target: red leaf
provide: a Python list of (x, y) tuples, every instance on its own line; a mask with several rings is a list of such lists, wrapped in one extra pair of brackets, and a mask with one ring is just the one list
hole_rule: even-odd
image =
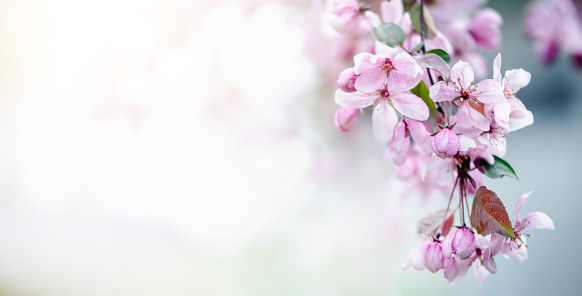
[(515, 238), (512, 228), (512, 225), (507, 212), (502, 202), (495, 192), (488, 190), (485, 186), (481, 186), (477, 191), (473, 203), (470, 220), (473, 228), (480, 234), (484, 236), (488, 235), (492, 233), (497, 233), (506, 237)]
[[(445, 236), (449, 233), (453, 225), (454, 221), (454, 216), (452, 213), (450, 216), (445, 222), (443, 226), (442, 235)], [(435, 231), (435, 235), (438, 229), (438, 227)]]
[[(439, 229), (443, 221), (444, 215), (445, 217), (446, 208), (429, 214), (424, 217), (418, 222), (417, 229), (417, 233), (422, 236), (426, 236), (430, 237), (432, 235), (434, 236)], [(447, 217), (443, 226), (443, 233), (441, 233), (444, 237), (449, 232), (452, 226), (454, 218), (454, 214), (457, 208), (453, 209), (449, 209), (447, 213)]]

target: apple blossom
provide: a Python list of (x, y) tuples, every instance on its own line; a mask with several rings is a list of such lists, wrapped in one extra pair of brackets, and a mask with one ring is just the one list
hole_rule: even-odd
[(393, 58), (386, 54), (379, 54), (375, 55), (368, 53), (360, 53), (354, 57), (355, 67), (354, 65), (355, 74), (358, 75), (354, 85), (357, 90), (364, 92), (372, 92), (386, 84), (388, 90), (397, 92), (411, 89), (419, 83), (422, 78), (422, 70), (410, 55), (403, 53), (399, 53)]
[(342, 90), (346, 92), (355, 92), (356, 90), (354, 86), (355, 81), (357, 77), (355, 73), (354, 68), (347, 68), (341, 72), (338, 78), (337, 83), (338, 87)]
[(442, 248), (441, 243), (438, 239), (435, 239), (431, 241), (423, 241), (412, 251), (403, 267), (404, 270), (408, 269), (411, 266), (418, 270), (422, 270), (425, 268), (429, 270), (434, 273), (441, 269), (445, 268), (445, 259)]
[[(498, 12), (488, 8), (480, 9), (485, 1), (440, 0), (430, 4), (429, 10), (424, 9), (424, 0), (416, 3), (394, 0), (380, 2), (381, 22), (369, 9), (354, 1), (332, 0), (335, 27), (360, 28), (352, 31), (353, 36), (372, 35), (376, 40), (374, 50), (357, 50), (358, 43), (352, 44), (353, 67), (344, 70), (338, 77), (334, 101), (340, 106), (334, 119), (336, 127), (342, 131), (347, 131), (354, 125), (358, 117), (369, 114), (365, 109), (371, 106), (372, 134), (386, 146), (385, 156), (393, 161), (396, 177), (408, 184), (407, 194), (420, 191), (424, 202), (439, 195), (449, 195), (447, 208), (436, 212), (436, 219), (422, 219), (419, 228), (425, 240), (418, 244), (408, 257), (403, 268), (427, 269), (434, 273), (442, 269), (445, 278), (452, 283), (458, 282), (472, 266), (478, 282), (483, 283), (489, 274), (497, 272), (496, 255), (510, 257), (519, 262), (527, 258), (523, 230), (533, 228), (554, 228), (554, 223), (544, 214), (537, 212), (520, 219), (519, 211), (528, 194), (521, 197), (516, 207), (517, 219), (512, 223), (501, 200), (496, 193), (483, 186), (485, 177), (494, 179), (506, 176), (518, 179), (512, 167), (503, 158), (507, 149), (507, 134), (533, 124), (533, 115), (516, 95), (518, 91), (529, 84), (532, 75), (523, 69), (507, 70), (502, 78), (501, 71), (501, 55), (497, 56), (493, 64), (493, 78), (475, 83), (475, 76), (484, 76), (489, 66), (478, 49), (492, 50), (498, 48), (501, 38), (500, 27), (503, 21)], [(563, 41), (552, 32), (558, 21), (542, 12), (536, 18), (552, 20), (550, 27), (533, 34), (543, 42), (558, 42), (555, 46), (571, 49), (575, 55), (582, 53), (582, 38), (577, 52), (578, 39)], [(458, 210), (461, 226), (450, 232)], [(360, 22), (364, 17), (372, 28), (364, 29)], [(565, 34), (576, 37), (578, 30), (570, 28)], [(450, 207), (454, 199), (459, 203)], [(473, 207), (468, 205), (473, 197)]]
[(428, 118), (429, 112), (427, 105), (417, 96), (409, 93), (403, 93), (401, 92), (391, 93), (385, 86), (370, 93), (359, 91), (351, 93), (347, 93), (339, 89), (336, 91), (335, 100), (338, 105), (348, 108), (365, 108), (374, 104), (375, 106), (372, 116), (373, 128), (373, 132), (376, 138), (381, 141), (387, 142), (392, 138), (398, 119), (396, 111), (409, 118), (416, 120), (424, 121)]
[(459, 150), (459, 139), (457, 135), (452, 131), (448, 128), (444, 128), (433, 137), (433, 147), (434, 151), (439, 157), (444, 158), (451, 157), (457, 154)]
[(339, 107), (335, 113), (334, 122), (337, 129), (343, 132), (346, 132), (354, 126), (356, 122), (359, 115), (359, 109)]
[(477, 84), (474, 83), (474, 75), (472, 67), (466, 62), (460, 61), (455, 64), (451, 70), (451, 82), (449, 83), (442, 81), (436, 83), (430, 87), (430, 96), (435, 102), (456, 101), (462, 103), (466, 101), (472, 103), (478, 104), (483, 103), (495, 103), (503, 99), (503, 94), (501, 85), (497, 82), (491, 79), (484, 80)]
[(443, 253), (446, 257), (450, 257), (454, 254), (458, 256), (462, 260), (466, 259), (474, 253), (476, 249), (476, 245), (475, 236), (473, 231), (466, 227), (462, 227), (450, 233), (449, 233), (443, 243)]
[(493, 50), (499, 47), (500, 41), (500, 31), (499, 27), (503, 22), (499, 13), (491, 8), (487, 8), (477, 12), (471, 21), (469, 27), (469, 31), (471, 35), (475, 40), (476, 44), (486, 49)]
[(524, 19), (523, 26), (526, 36), (534, 43), (534, 47), (543, 63), (550, 64), (555, 60), (561, 50), (572, 56), (574, 64), (580, 70), (576, 58), (582, 51), (582, 13), (580, 9), (580, 4), (570, 0), (540, 0), (532, 2), (528, 5)]
[[(508, 100), (506, 102), (502, 100), (498, 103), (492, 105), (491, 111), (495, 114), (495, 121), (504, 127), (508, 132), (517, 130), (529, 125), (533, 124), (533, 114), (527, 110), (521, 101), (516, 95), (520, 89), (528, 85), (531, 79), (531, 74), (523, 69), (514, 69), (505, 72), (505, 75), (502, 79), (500, 70), (501, 68), (501, 56), (499, 53), (494, 60), (494, 80), (502, 84), (504, 97)], [(506, 122), (505, 116), (508, 118)]]

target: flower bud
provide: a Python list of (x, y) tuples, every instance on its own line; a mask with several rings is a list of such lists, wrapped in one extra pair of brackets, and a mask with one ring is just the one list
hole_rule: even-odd
[(434, 136), (433, 141), (433, 150), (439, 157), (444, 158), (451, 157), (457, 154), (459, 150), (459, 139), (457, 135), (452, 131), (448, 128), (444, 128)]
[(458, 256), (462, 260), (466, 259), (471, 256), (476, 249), (476, 242), (474, 233), (467, 227), (463, 227), (448, 234), (444, 241), (443, 246), (443, 254), (447, 257), (451, 257), (453, 253)]
[(572, 60), (574, 64), (574, 65), (578, 70), (582, 70), (582, 52), (580, 52), (572, 54)]
[(358, 0), (330, 0), (326, 2), (325, 10), (332, 15), (331, 24), (333, 28), (337, 31), (341, 33), (345, 33), (352, 32), (358, 28), (361, 21), (360, 18), (360, 6)]
[(490, 8), (481, 10), (475, 15), (470, 24), (469, 31), (477, 44), (482, 47), (489, 50), (493, 50), (499, 47), (501, 36), (499, 27), (503, 23), (502, 18), (498, 12)]
[(343, 132), (346, 132), (353, 127), (356, 122), (359, 115), (359, 109), (355, 109), (342, 107), (339, 107), (335, 114), (334, 121), (336, 128)]
[(560, 52), (560, 48), (559, 44), (555, 41), (552, 40), (547, 42), (540, 46), (538, 52), (539, 50), (540, 57), (543, 63), (548, 64), (552, 64), (555, 60)]
[(354, 70), (354, 68), (347, 68), (341, 72), (337, 81), (337, 84), (339, 88), (343, 91), (348, 92), (355, 92), (356, 90), (354, 86), (357, 76)]
[(425, 264), (427, 269), (434, 273), (439, 270), (444, 268), (444, 262), (445, 256), (444, 258), (442, 247), (440, 241), (435, 241), (429, 244), (426, 250), (425, 257)]

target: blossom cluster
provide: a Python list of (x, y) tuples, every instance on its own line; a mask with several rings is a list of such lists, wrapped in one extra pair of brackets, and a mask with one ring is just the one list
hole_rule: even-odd
[[(554, 229), (554, 223), (546, 214), (539, 212), (530, 213), (522, 221), (519, 214), (521, 207), (532, 192), (521, 195), (516, 204), (516, 213), (517, 217), (514, 225), (511, 229), (512, 237), (508, 237), (497, 232), (491, 233), (485, 236), (476, 232), (465, 226), (461, 226), (447, 234), (443, 240), (443, 235), (438, 235), (422, 242), (413, 250), (403, 267), (405, 269), (412, 267), (418, 270), (427, 269), (434, 273), (442, 269), (444, 273), (444, 277), (451, 282), (460, 280), (467, 272), (470, 266), (474, 267), (476, 278), (480, 284), (484, 283), (489, 273), (497, 273), (495, 255), (501, 255), (506, 258), (510, 258), (519, 263), (528, 258), (527, 251), (527, 240), (528, 234), (523, 233), (523, 230), (532, 229)], [(488, 191), (484, 186), (478, 191)]]
[[(377, 140), (387, 144), (386, 156), (393, 162), (397, 176), (414, 184), (414, 189), (421, 189), (424, 196), (450, 194), (449, 207), (419, 221), (419, 231), (425, 240), (416, 247), (403, 268), (426, 269), (433, 272), (444, 269), (444, 275), (450, 282), (461, 278), (472, 265), (482, 280), (486, 274), (496, 272), (494, 257), (498, 255), (510, 257), (519, 262), (527, 257), (525, 237), (520, 231), (535, 228), (554, 228), (552, 220), (544, 213), (533, 213), (520, 221), (519, 210), (529, 193), (520, 198), (516, 207), (517, 217), (514, 223), (510, 221), (504, 206), (496, 194), (483, 186), (484, 177), (497, 178), (504, 176), (517, 177), (512, 167), (503, 158), (506, 152), (506, 135), (532, 124), (533, 116), (517, 96), (518, 91), (529, 84), (532, 75), (523, 69), (513, 69), (501, 74), (501, 54), (494, 59), (492, 79), (475, 79), (485, 76), (488, 68), (477, 48), (492, 50), (497, 49), (501, 38), (499, 27), (502, 23), (500, 15), (490, 8), (478, 9), (483, 1), (436, 0), (427, 10), (423, 2), (393, 0), (379, 2), (379, 7), (365, 6), (355, 0), (328, 0), (328, 18), (339, 33), (346, 32), (372, 35), (375, 40), (375, 48), (353, 55), (353, 66), (342, 71), (338, 78), (334, 101), (340, 106), (335, 115), (335, 126), (345, 132), (355, 125), (359, 116), (372, 108), (372, 133)], [(459, 197), (459, 205), (454, 209), (449, 208), (455, 192)], [(461, 220), (455, 225), (453, 216), (458, 210)], [(473, 205), (469, 212), (469, 196), (474, 194)], [(466, 225), (465, 216), (470, 218), (471, 228)]]
[(582, 69), (582, 3), (569, 0), (537, 0), (530, 3), (527, 9), (523, 25), (527, 37), (531, 39), (540, 58), (545, 63), (552, 63), (556, 58), (561, 50), (570, 55), (574, 64), (578, 69)]

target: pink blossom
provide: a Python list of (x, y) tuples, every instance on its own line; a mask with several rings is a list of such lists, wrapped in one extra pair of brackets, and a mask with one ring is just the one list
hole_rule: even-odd
[(457, 261), (457, 257), (446, 257), (444, 263), (444, 274), (445, 278), (451, 282), (457, 278), (459, 274), (459, 267)]
[(501, 37), (499, 28), (503, 21), (499, 13), (491, 8), (483, 9), (477, 12), (471, 21), (469, 28), (470, 33), (473, 37), (478, 45), (486, 49), (492, 50), (499, 47)]
[(404, 11), (402, 1), (382, 1), (380, 6), (381, 12), (382, 21), (385, 22), (393, 23), (401, 27), (406, 35), (410, 33), (412, 29), (412, 24), (409, 13)]
[(401, 121), (396, 127), (388, 148), (388, 154), (391, 159), (396, 166), (400, 166), (403, 164), (410, 149), (411, 143), (406, 129), (406, 125), (404, 121)]
[(468, 227), (462, 227), (448, 234), (443, 243), (443, 253), (446, 257), (450, 257), (454, 254), (458, 256), (462, 260), (466, 259), (472, 255), (475, 251), (476, 247), (475, 235)]
[(439, 270), (444, 268), (444, 257), (441, 242), (439, 241), (434, 241), (428, 245), (425, 255), (425, 265), (427, 269), (434, 273)]
[(494, 103), (503, 99), (503, 94), (501, 85), (497, 82), (491, 79), (484, 80), (477, 84), (474, 83), (474, 73), (472, 67), (466, 62), (460, 61), (455, 64), (451, 70), (450, 78), (450, 82), (441, 81), (436, 83), (430, 87), (430, 97), (436, 102), (453, 101), (462, 103), (466, 101), (476, 103)]
[(331, 26), (339, 32), (345, 33), (348, 32), (355, 31), (363, 25), (365, 20), (361, 14), (360, 9), (359, 2), (356, 0), (327, 0), (325, 8), (326, 12), (331, 15)]
[(411, 56), (406, 53), (399, 53), (393, 58), (386, 54), (382, 53), (375, 55), (368, 53), (360, 53), (354, 57), (355, 67), (355, 72), (358, 76), (355, 83), (355, 88), (360, 91), (365, 92), (372, 92), (386, 85), (388, 90), (392, 92), (400, 92), (411, 89), (417, 85), (422, 78), (423, 73), (421, 68)]
[(423, 152), (428, 155), (432, 152), (432, 139), (424, 124), (420, 122), (414, 120), (406, 119), (406, 124), (411, 136), (414, 141), (415, 145)]
[(441, 242), (437, 240), (433, 240), (431, 241), (424, 241), (415, 247), (415, 248), (409, 256), (403, 267), (404, 270), (411, 266), (418, 270), (423, 270), (425, 267), (433, 273), (445, 267), (445, 258), (442, 249)]
[(497, 271), (496, 261), (495, 263), (494, 256), (498, 253), (495, 253), (493, 248), (489, 248), (483, 249), (477, 248), (478, 251), (476, 251), (478, 255), (477, 257), (478, 261), (475, 261), (473, 265), (476, 279), (479, 285), (483, 285), (485, 282), (489, 274), (495, 274)]
[(335, 113), (334, 122), (336, 128), (343, 132), (346, 132), (354, 126), (358, 118), (360, 112), (359, 109), (339, 107)]
[(339, 89), (336, 91), (335, 100), (338, 105), (348, 108), (365, 108), (375, 103), (375, 107), (372, 115), (373, 133), (377, 139), (387, 142), (392, 138), (398, 119), (395, 109), (402, 114), (402, 115), (415, 120), (423, 121), (427, 119), (429, 114), (428, 106), (420, 98), (415, 95), (407, 93), (389, 92), (385, 87), (369, 93), (360, 91), (351, 93), (347, 93)]
[(452, 131), (448, 128), (444, 128), (433, 137), (433, 149), (436, 154), (437, 155), (442, 158), (446, 158), (451, 157), (457, 154), (459, 150), (459, 139), (457, 135)]
[(554, 230), (554, 224), (552, 220), (545, 214), (540, 212), (534, 212), (529, 214), (521, 221), (519, 213), (522, 206), (528, 198), (533, 192), (529, 192), (522, 195), (518, 200), (516, 204), (516, 213), (517, 217), (515, 223), (515, 230), (520, 231), (526, 229), (549, 229)]
[(545, 63), (552, 63), (557, 56), (560, 50), (564, 50), (567, 54), (574, 54), (582, 52), (582, 23), (580, 19), (581, 16), (579, 10), (573, 2), (569, 0), (543, 0), (539, 1), (533, 1), (527, 8), (523, 27), (526, 34), (533, 42), (536, 50), (541, 60)]
[(341, 72), (337, 81), (337, 84), (340, 89), (346, 92), (355, 92), (356, 90), (354, 86), (357, 76), (355, 73), (354, 68), (347, 68)]
[(388, 156), (392, 159), (393, 163), (398, 167), (404, 164), (411, 149), (411, 138), (419, 149), (427, 154), (431, 153), (430, 142), (431, 138), (423, 124), (417, 121), (408, 119), (405, 119), (397, 125), (394, 131), (394, 133), (387, 151)]
[(533, 114), (527, 110), (521, 101), (516, 95), (520, 89), (528, 85), (531, 79), (531, 74), (523, 69), (515, 69), (506, 71), (504, 76), (502, 79), (500, 70), (501, 66), (501, 56), (499, 53), (494, 60), (494, 80), (499, 82), (502, 85), (504, 97), (507, 99), (487, 107), (493, 110), (495, 121), (501, 126), (505, 128), (505, 132), (514, 131), (520, 129), (533, 123)]
[(467, 18), (463, 18), (453, 17), (448, 23), (445, 28), (445, 33), (454, 48), (456, 52), (470, 50), (474, 50), (476, 46), (476, 42), (469, 32), (469, 22)]
[(516, 213), (517, 217), (513, 227), (515, 238), (510, 239), (500, 236), (496, 236), (491, 240), (495, 239), (501, 254), (512, 259), (516, 262), (521, 262), (527, 258), (527, 248), (526, 235), (522, 235), (522, 231), (528, 229), (554, 229), (554, 223), (547, 215), (541, 212), (535, 212), (528, 214), (522, 221), (519, 214), (519, 213), (522, 206), (525, 202), (532, 192), (529, 192), (522, 195), (518, 200), (516, 204)]
[(444, 159), (439, 157), (433, 153), (429, 159), (423, 167), (421, 172), (422, 180), (425, 181), (426, 177), (429, 173), (433, 173), (437, 180), (439, 186), (445, 186), (451, 184), (455, 181), (456, 171), (456, 165), (453, 158), (448, 158)]
[(451, 121), (454, 125), (453, 131), (457, 132), (456, 133), (464, 135), (468, 137), (472, 137), (482, 133), (489, 130), (490, 126), (489, 122), (483, 114), (469, 106), (469, 104), (463, 104), (459, 109), (455, 115), (451, 117)]
[(407, 155), (405, 160), (401, 166), (396, 166), (394, 170), (395, 174), (398, 178), (402, 180), (415, 179), (419, 176), (420, 169), (423, 163), (424, 158), (420, 154), (413, 150)]
[(426, 259), (425, 259), (428, 247), (434, 242), (430, 241), (423, 241), (415, 247), (409, 256), (402, 268), (404, 270), (408, 269), (411, 266), (417, 270), (424, 270), (426, 266)]

